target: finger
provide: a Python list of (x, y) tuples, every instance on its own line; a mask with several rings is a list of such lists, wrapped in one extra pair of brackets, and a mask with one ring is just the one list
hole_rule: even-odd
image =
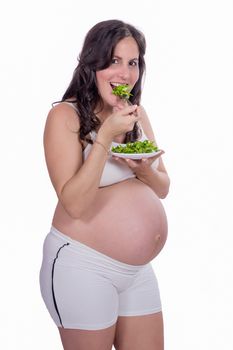
[(161, 156), (161, 155), (165, 153), (165, 151), (161, 150), (159, 151), (152, 157), (150, 157), (150, 160), (154, 161), (155, 160)]
[(126, 164), (131, 168), (133, 169), (134, 168), (137, 166), (137, 163), (132, 160), (128, 158), (122, 158), (115, 156), (113, 156), (114, 160), (115, 160), (121, 164), (126, 165)]
[(128, 106), (129, 105), (127, 101), (123, 99), (119, 98), (119, 100), (116, 105), (117, 108), (121, 110), (122, 109)]
[(126, 164), (125, 160), (119, 157), (115, 156), (112, 157), (112, 158), (119, 163), (125, 165)]
[(127, 118), (127, 124), (130, 126), (128, 127), (132, 127), (133, 128), (135, 124), (136, 123), (141, 119), (140, 117), (136, 117), (132, 116), (129, 115), (129, 116), (123, 118)]
[(141, 119), (142, 117), (136, 113), (132, 113), (134, 114), (130, 114), (129, 116), (132, 117), (132, 121), (135, 122)]
[(138, 166), (138, 162), (128, 158), (125, 159), (125, 160), (130, 168), (133, 169), (137, 167)]
[(135, 112), (138, 106), (136, 105), (129, 105), (124, 108), (120, 110), (122, 115), (123, 115), (125, 116)]
[(121, 110), (120, 109), (118, 106), (114, 106), (113, 109), (113, 113), (115, 113)]
[(159, 150), (157, 154), (159, 156), (160, 156), (166, 152), (163, 150)]
[(128, 106), (127, 102), (123, 102), (125, 103), (117, 104), (114, 106), (113, 107), (113, 112), (118, 112), (122, 110), (126, 107)]

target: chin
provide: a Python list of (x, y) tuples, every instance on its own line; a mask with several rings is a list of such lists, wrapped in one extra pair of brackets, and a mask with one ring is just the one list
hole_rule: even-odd
[(113, 107), (117, 106), (117, 101), (114, 99), (103, 99), (104, 108), (112, 111)]

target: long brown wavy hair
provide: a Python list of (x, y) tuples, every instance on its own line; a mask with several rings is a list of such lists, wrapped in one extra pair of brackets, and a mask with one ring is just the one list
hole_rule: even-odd
[[(92, 141), (86, 136), (93, 130), (97, 131), (100, 125), (100, 121), (94, 112), (97, 106), (103, 107), (103, 102), (98, 92), (96, 80), (96, 71), (105, 69), (110, 66), (112, 59), (115, 47), (119, 41), (126, 37), (133, 37), (138, 46), (139, 52), (139, 78), (131, 92), (130, 103), (140, 105), (142, 80), (145, 69), (145, 63), (144, 58), (146, 47), (145, 37), (142, 32), (131, 25), (119, 20), (107, 20), (98, 23), (90, 29), (85, 38), (81, 53), (78, 58), (78, 64), (73, 74), (72, 80), (62, 98), (62, 101), (73, 98), (75, 98), (72, 102), (75, 104), (80, 122), (80, 139), (92, 143)], [(133, 130), (127, 133), (124, 142), (132, 142), (138, 139), (140, 132), (139, 126), (135, 123)]]

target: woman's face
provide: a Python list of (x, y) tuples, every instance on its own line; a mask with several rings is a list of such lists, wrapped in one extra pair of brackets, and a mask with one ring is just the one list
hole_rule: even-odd
[(116, 96), (112, 93), (112, 89), (116, 86), (122, 84), (126, 84), (130, 86), (130, 90), (133, 88), (139, 77), (139, 51), (138, 46), (135, 40), (131, 37), (126, 37), (118, 42), (114, 50), (112, 61), (109, 67), (105, 69), (96, 72), (97, 85), (99, 93), (104, 103), (105, 108), (116, 106), (120, 104), (120, 98)]

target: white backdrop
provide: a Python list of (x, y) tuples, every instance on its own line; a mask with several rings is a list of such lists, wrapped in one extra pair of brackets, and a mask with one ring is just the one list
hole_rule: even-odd
[(46, 310), (40, 295), (38, 277), (41, 260), (43, 240), (50, 226), (56, 198), (48, 177), (43, 154), (42, 137), (45, 119), (52, 102), (61, 98), (70, 80), (86, 33), (97, 21), (115, 18), (122, 19), (135, 25), (145, 33), (147, 40), (147, 72), (143, 95), (143, 104), (151, 119), (159, 145), (166, 152), (163, 158), (171, 178), (171, 188), (169, 196), (163, 201), (169, 220), (169, 237), (163, 252), (152, 262), (160, 283), (164, 312), (166, 350), (233, 349), (233, 317), (232, 246), (233, 224), (232, 219), (233, 199), (232, 128), (233, 66), (233, 4), (231, 0), (155, 1), (153, 5), (149, 2), (136, 2), (100, 0), (92, 4), (87, 2), (51, 0), (36, 2), (24, 0), (6, 2), (0, 13), (1, 45), (1, 213), (0, 230), (1, 243), (0, 266), (1, 270), (0, 305), (1, 348), (5, 350), (20, 349), (44, 349), (57, 350), (62, 349), (57, 331)]

